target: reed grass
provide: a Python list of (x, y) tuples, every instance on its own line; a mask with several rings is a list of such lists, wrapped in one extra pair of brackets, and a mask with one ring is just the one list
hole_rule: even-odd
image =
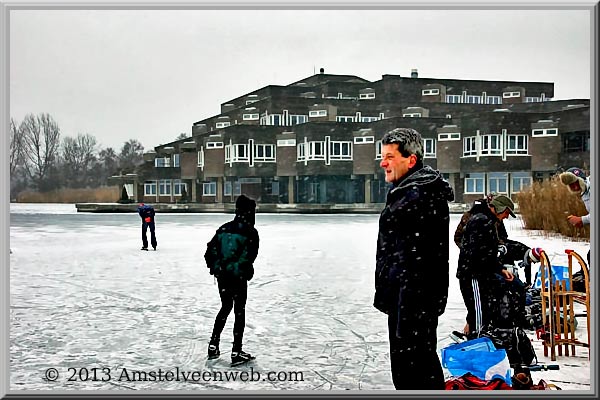
[(566, 186), (562, 184), (557, 176), (542, 182), (535, 182), (528, 188), (516, 195), (515, 200), (517, 201), (525, 229), (542, 230), (545, 235), (558, 234), (575, 239), (590, 240), (590, 227), (577, 228), (568, 223), (567, 216), (572, 215), (582, 216), (588, 214), (585, 206), (579, 195), (571, 193)]
[(104, 187), (89, 189), (69, 189), (65, 188), (47, 192), (42, 192), (26, 191), (22, 192), (17, 195), (17, 202), (22, 203), (110, 203), (118, 201), (121, 194), (119, 186), (106, 186)]

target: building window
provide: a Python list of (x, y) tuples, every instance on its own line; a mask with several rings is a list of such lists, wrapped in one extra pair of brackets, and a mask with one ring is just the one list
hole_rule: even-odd
[(174, 191), (174, 195), (177, 196), (181, 196), (184, 189), (187, 193), (187, 184), (179, 179), (175, 179), (173, 183)]
[(484, 192), (485, 175), (482, 173), (469, 173), (465, 175), (465, 184), (464, 182), (465, 190), (465, 194), (483, 194)]
[(525, 97), (525, 102), (527, 103), (540, 102), (542, 101), (541, 97)]
[(506, 142), (506, 155), (528, 155), (528, 135), (508, 135)]
[(519, 97), (521, 96), (520, 92), (514, 92), (510, 91), (512, 92), (503, 92), (503, 98), (512, 98)]
[(206, 148), (209, 149), (223, 148), (223, 142), (207, 142), (206, 144)]
[(403, 112), (402, 117), (421, 117), (421, 113), (404, 113)]
[(312, 142), (308, 142), (309, 146), (308, 160), (325, 160), (325, 142), (323, 141), (310, 141)]
[(439, 89), (426, 89), (422, 90), (422, 96), (433, 95), (439, 95)]
[(460, 95), (446, 95), (446, 103), (462, 103), (462, 96)]
[(498, 96), (487, 96), (485, 102), (487, 104), (502, 104), (502, 97)]
[(216, 182), (206, 182), (204, 183), (203, 184), (203, 196), (216, 196), (216, 192), (217, 186)]
[(359, 144), (374, 143), (375, 142), (374, 137), (375, 136), (366, 136), (362, 137), (356, 137), (354, 138), (354, 142), (355, 144)]
[(204, 155), (203, 151), (198, 151), (197, 166), (200, 167), (204, 167)]
[(163, 196), (164, 195), (170, 195), (171, 193), (171, 180), (160, 180), (159, 183), (159, 195)]
[(463, 157), (477, 156), (476, 141), (476, 137), (465, 137), (463, 140)]
[(248, 144), (233, 144), (225, 146), (225, 163), (238, 162), (249, 162)]
[(277, 146), (283, 147), (287, 147), (296, 146), (296, 139), (280, 139), (278, 140), (277, 141)]
[(423, 139), (424, 145), (424, 158), (435, 158), (436, 156), (436, 149), (435, 140), (431, 138), (425, 138)]
[(558, 128), (548, 128), (546, 129), (533, 129), (532, 132), (532, 136), (536, 137), (543, 136), (557, 136), (558, 134)]
[(302, 124), (307, 122), (308, 118), (306, 115), (290, 115), (290, 123), (291, 125), (295, 125)]
[(354, 117), (352, 116), (336, 116), (336, 121), (339, 122), (354, 122)]
[(375, 159), (382, 159), (382, 141), (380, 140), (379, 139), (376, 143), (376, 154)]
[(352, 142), (348, 141), (330, 141), (330, 160), (352, 160)]
[(170, 158), (166, 157), (162, 157), (160, 158), (155, 158), (155, 167), (160, 168), (170, 167)]
[(581, 152), (585, 152), (590, 150), (590, 131), (582, 131), (580, 132), (576, 132), (564, 134), (563, 139), (563, 149), (565, 153)]
[(259, 120), (259, 114), (254, 114), (255, 113), (251, 114), (243, 114), (243, 120), (247, 121), (248, 120)]
[(460, 140), (461, 136), (460, 133), (439, 133), (438, 136), (438, 141), (453, 141)]
[(218, 129), (225, 128), (230, 126), (230, 122), (217, 122), (216, 124), (216, 128)]
[(303, 142), (303, 143), (298, 144), (297, 151), (297, 159), (298, 161), (302, 161), (306, 160), (306, 143)]
[(512, 193), (517, 193), (523, 191), (524, 188), (531, 186), (532, 181), (531, 174), (527, 172), (512, 172), (511, 175), (511, 181), (512, 185), (511, 189)]
[(509, 174), (505, 173), (492, 172), (488, 174), (488, 182), (489, 188), (488, 192), (494, 192), (507, 195), (508, 193), (508, 175)]
[(327, 116), (327, 110), (315, 110), (313, 111), (309, 111), (309, 117), (320, 117)]
[(258, 99), (255, 99), (251, 100), (246, 100), (246, 103), (244, 104), (248, 105), (253, 103), (259, 101)]
[(482, 96), (478, 95), (467, 95), (467, 103), (470, 104), (482, 104)]
[(501, 144), (500, 135), (481, 135), (481, 155), (501, 155)]
[(371, 117), (365, 116), (367, 117), (361, 117), (360, 121), (363, 122), (373, 122), (379, 120), (379, 118), (377, 117)]
[(180, 154), (173, 154), (173, 167), (180, 167)]
[(363, 94), (359, 94), (359, 99), (374, 99), (375, 97), (375, 93), (361, 93)]
[(275, 157), (275, 146), (270, 144), (254, 144), (254, 161), (265, 162), (275, 162), (276, 158)]
[[(230, 196), (233, 194), (235, 196), (241, 195), (241, 184), (240, 182), (236, 182), (226, 181), (224, 184), (224, 195), (226, 196)], [(233, 193), (232, 194), (232, 189), (233, 189)]]
[(280, 126), (283, 125), (283, 120), (282, 115), (278, 114), (270, 114), (269, 116), (268, 125), (276, 126)]
[(155, 196), (157, 192), (157, 185), (156, 181), (149, 181), (144, 184), (144, 195), (147, 196)]

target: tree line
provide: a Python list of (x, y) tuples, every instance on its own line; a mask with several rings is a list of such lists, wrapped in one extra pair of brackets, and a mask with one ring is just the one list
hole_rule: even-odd
[(144, 146), (136, 139), (127, 140), (118, 152), (113, 147), (101, 148), (93, 134), (79, 132), (76, 137), (62, 136), (59, 126), (49, 113), (41, 113), (37, 115), (27, 114), (21, 123), (11, 118), (10, 125), (10, 149), (9, 153), (10, 169), (10, 185), (11, 199), (15, 199), (18, 193), (27, 190), (43, 192), (65, 188), (94, 188), (105, 186), (109, 177), (119, 173), (132, 173), (143, 161)]

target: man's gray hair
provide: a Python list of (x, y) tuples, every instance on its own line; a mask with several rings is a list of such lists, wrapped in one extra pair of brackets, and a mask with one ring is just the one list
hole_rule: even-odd
[(417, 156), (417, 160), (422, 160), (424, 151), (423, 148), (423, 141), (419, 132), (411, 128), (397, 128), (388, 132), (382, 137), (382, 145), (394, 144), (398, 144), (398, 150), (404, 157), (408, 157), (413, 154)]

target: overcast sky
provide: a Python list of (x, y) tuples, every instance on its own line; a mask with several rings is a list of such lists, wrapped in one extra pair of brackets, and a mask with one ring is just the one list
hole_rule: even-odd
[(60, 126), (62, 136), (75, 136), (79, 133), (94, 134), (101, 148), (113, 147), (117, 152), (128, 139), (137, 138), (147, 149), (173, 141), (182, 131), (191, 134), (192, 123), (218, 114), (222, 103), (268, 85), (286, 85), (312, 75), (323, 67), (326, 73), (355, 75), (372, 81), (379, 80), (384, 73), (410, 76), (411, 68), (417, 68), (420, 77), (462, 79), (555, 82), (555, 99), (590, 98), (590, 11), (562, 10), (454, 10), (377, 10), (363, 11), (341, 10), (248, 10), (244, 11), (210, 10), (12, 10), (10, 14), (10, 116), (20, 123), (26, 114), (50, 113)]

